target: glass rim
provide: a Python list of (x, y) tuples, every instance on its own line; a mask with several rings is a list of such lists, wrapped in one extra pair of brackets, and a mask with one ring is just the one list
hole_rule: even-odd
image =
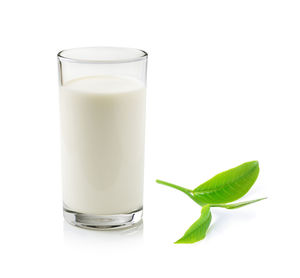
[[(123, 47), (115, 47), (107, 46), (109, 47), (102, 46), (104, 47), (82, 47), (66, 49), (62, 50), (57, 54), (57, 58), (61, 61), (71, 62), (75, 63), (92, 64), (110, 64), (127, 63), (140, 61), (145, 60), (147, 60), (148, 55), (146, 51), (139, 49), (135, 48)], [(136, 55), (130, 56), (132, 57), (118, 58), (101, 59), (99, 58), (79, 58), (72, 56), (73, 55), (68, 56), (68, 52), (77, 51), (84, 51), (95, 50), (104, 51), (105, 49), (108, 50), (119, 51), (123, 51), (123, 52), (127, 51), (136, 52)]]

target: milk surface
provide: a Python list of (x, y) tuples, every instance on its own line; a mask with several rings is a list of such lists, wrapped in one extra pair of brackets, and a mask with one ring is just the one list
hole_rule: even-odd
[(60, 88), (61, 127), (62, 131), (62, 160), (63, 194), (64, 203), (66, 207), (77, 212), (106, 215), (130, 212), (142, 208), (143, 186), (144, 149), (145, 109), (145, 99), (146, 91), (143, 83), (137, 80), (125, 77), (113, 76), (94, 76), (72, 80)]

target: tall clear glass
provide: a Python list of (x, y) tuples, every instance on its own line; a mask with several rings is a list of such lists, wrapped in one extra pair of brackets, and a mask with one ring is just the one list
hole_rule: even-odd
[(129, 226), (142, 220), (143, 200), (144, 144), (146, 84), (147, 53), (141, 50), (128, 48), (99, 47), (64, 50), (58, 53), (60, 100), (62, 160), (63, 210), (66, 221), (74, 225), (87, 228), (102, 229), (109, 229)]

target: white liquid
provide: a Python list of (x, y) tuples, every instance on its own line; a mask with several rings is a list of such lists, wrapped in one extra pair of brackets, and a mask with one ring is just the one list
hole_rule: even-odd
[(63, 193), (64, 203), (68, 208), (77, 212), (106, 215), (130, 212), (142, 208), (144, 153), (145, 105), (145, 88), (142, 82), (134, 79), (112, 76), (95, 76), (70, 81), (60, 88), (62, 140), (62, 159)]

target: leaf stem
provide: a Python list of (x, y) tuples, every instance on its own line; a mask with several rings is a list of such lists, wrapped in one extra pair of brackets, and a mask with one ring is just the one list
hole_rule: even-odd
[(157, 179), (156, 182), (160, 184), (161, 184), (174, 188), (187, 194), (189, 194), (193, 191), (192, 190), (176, 185), (171, 183), (160, 180)]
[(193, 194), (193, 190), (188, 189), (171, 183), (165, 181), (159, 180), (157, 178), (156, 182), (160, 184), (168, 186), (178, 190), (184, 193), (188, 196), (198, 204), (201, 206), (203, 205), (203, 203), (196, 199), (194, 195)]

